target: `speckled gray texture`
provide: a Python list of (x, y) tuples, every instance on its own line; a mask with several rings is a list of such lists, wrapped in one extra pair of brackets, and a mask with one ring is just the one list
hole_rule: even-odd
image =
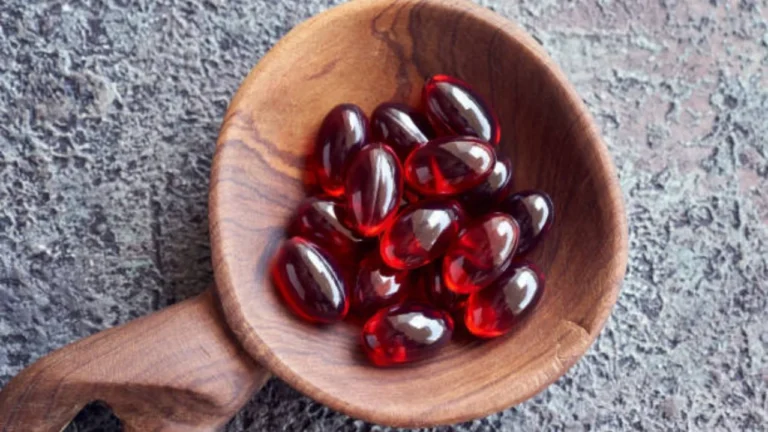
[[(631, 430), (768, 430), (768, 145), (768, 1), (738, 0), (482, 0), (484, 4), (528, 28), (562, 66), (596, 116), (618, 167), (629, 213), (631, 244), (629, 272), (612, 319), (594, 347), (568, 374), (535, 399), (499, 414), (450, 429), (463, 431), (510, 430), (608, 431)], [(85, 0), (55, 1), (0, 0), (0, 368), (0, 387), (25, 366), (54, 348), (199, 293), (211, 280), (206, 214), (208, 177), (217, 129), (230, 96), (253, 64), (292, 26), (336, 2), (316, 0)], [(343, 416), (305, 398), (275, 379), (232, 422), (229, 431), (348, 431), (381, 429)], [(119, 431), (104, 409), (93, 408), (80, 415), (69, 431)]]

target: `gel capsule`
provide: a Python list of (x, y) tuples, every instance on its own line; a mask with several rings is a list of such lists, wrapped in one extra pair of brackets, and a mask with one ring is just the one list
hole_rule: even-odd
[(484, 182), (460, 196), (459, 199), (464, 207), (470, 213), (474, 215), (478, 215), (487, 213), (499, 199), (504, 196), (511, 187), (513, 172), (513, 167), (510, 159), (505, 156), (497, 155), (497, 160), (490, 176)]
[(393, 151), (386, 145), (377, 143), (368, 145), (359, 151), (348, 168), (345, 186), (350, 219), (356, 230), (364, 236), (369, 237), (378, 235), (395, 216), (401, 201), (403, 186), (402, 170), (399, 162)]
[(551, 199), (546, 193), (539, 191), (532, 190), (517, 193), (505, 198), (498, 204), (497, 209), (512, 216), (518, 223), (520, 227), (520, 240), (518, 248), (518, 253), (522, 254), (532, 250), (549, 230), (553, 223), (554, 219), (554, 206)]
[(434, 131), (425, 116), (407, 105), (396, 103), (385, 103), (376, 108), (371, 117), (371, 127), (374, 140), (388, 143), (403, 161), (413, 149), (434, 137)]
[(300, 317), (310, 322), (323, 323), (330, 323), (342, 320), (347, 314), (349, 307), (346, 284), (336, 260), (329, 254), (314, 243), (299, 237), (294, 237), (283, 242), (274, 259), (271, 270), (272, 279), (290, 309)]
[(348, 218), (347, 212), (344, 205), (325, 198), (308, 198), (303, 201), (298, 210), (297, 214), (289, 231), (293, 236), (299, 236), (312, 241), (329, 251), (335, 256), (343, 260), (348, 257), (353, 257), (362, 244), (363, 240), (342, 222)]
[(409, 186), (419, 193), (426, 196), (441, 196), (459, 194), (467, 191), (485, 181), (492, 173), (496, 160), (495, 151), (489, 144), (476, 138), (468, 137), (444, 137), (433, 140), (411, 152), (405, 163), (405, 176)]
[(365, 145), (369, 138), (368, 119), (358, 106), (350, 104), (341, 104), (330, 111), (324, 119), (316, 140), (316, 146), (310, 162), (310, 167), (315, 174), (317, 181), (326, 193), (334, 197), (340, 197), (344, 192), (344, 178), (346, 166), (358, 151)]
[(508, 267), (516, 251), (520, 234), (520, 229), (516, 221), (510, 216), (500, 213), (491, 213), (471, 223), (450, 247), (443, 260), (443, 275), (446, 286), (453, 291), (460, 294), (470, 294), (488, 286)]
[(444, 253), (458, 234), (462, 217), (461, 207), (454, 201), (433, 201), (421, 201), (406, 207), (388, 227), (380, 237), (380, 254), (386, 264), (397, 269), (413, 269), (424, 265), (436, 259)]
[(435, 354), (440, 348), (448, 343), (452, 335), (454, 326), (452, 318), (447, 312), (424, 305), (414, 304), (403, 304), (384, 309), (378, 312), (365, 323), (362, 333), (362, 342), (363, 350), (374, 365), (381, 366), (391, 366), (425, 359)]
[(356, 313), (367, 317), (378, 310), (385, 307), (400, 303), (404, 300), (408, 294), (410, 279), (409, 271), (393, 269), (385, 265), (375, 250), (361, 262), (352, 296), (352, 310)]
[(442, 268), (442, 262), (438, 261), (425, 267), (422, 271), (422, 281), (426, 299), (434, 306), (450, 312), (455, 312), (461, 310), (464, 306), (468, 296), (458, 294), (448, 289), (443, 281)]
[(509, 269), (490, 286), (483, 290), (470, 295), (465, 312), (464, 321), (468, 330), (474, 335), (485, 338), (495, 337), (506, 333), (533, 310), (543, 294), (545, 282), (544, 277), (540, 270), (530, 262), (522, 261), (515, 261)]
[(488, 104), (466, 83), (458, 79), (444, 75), (435, 75), (425, 83), (423, 97), (427, 115), (431, 123), (439, 130), (445, 134), (474, 136), (498, 146), (501, 136), (501, 130), (497, 116)]

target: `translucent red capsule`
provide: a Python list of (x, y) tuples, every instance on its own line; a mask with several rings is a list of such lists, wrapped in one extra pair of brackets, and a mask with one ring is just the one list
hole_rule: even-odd
[(345, 170), (349, 162), (360, 149), (365, 145), (369, 138), (368, 120), (364, 113), (358, 106), (351, 104), (341, 104), (330, 111), (324, 119), (316, 139), (316, 145), (310, 161), (310, 167), (323, 190), (329, 195), (336, 197), (343, 195)]
[(449, 313), (429, 306), (417, 304), (403, 304), (380, 310), (367, 321), (363, 328), (362, 335), (363, 350), (374, 365), (381, 366), (391, 366), (425, 359), (435, 354), (440, 348), (448, 343), (453, 332), (454, 324)]
[(427, 80), (424, 87), (423, 96), (426, 113), (431, 123), (440, 131), (445, 134), (474, 136), (495, 145), (499, 144), (501, 136), (501, 128), (497, 117), (490, 105), (466, 83), (456, 78), (445, 75), (436, 75)]
[(485, 289), (469, 296), (466, 307), (464, 321), (467, 328), (474, 335), (485, 338), (496, 337), (506, 333), (510, 330), (534, 309), (540, 300), (544, 290), (545, 280), (543, 274), (534, 264), (524, 261), (515, 261), (492, 285)]
[(344, 205), (329, 199), (321, 198), (308, 198), (303, 201), (299, 207), (295, 218), (289, 230), (291, 235), (299, 236), (312, 241), (329, 251), (336, 257), (342, 260), (355, 255), (364, 241), (341, 221), (349, 219)]
[(480, 184), (490, 176), (496, 163), (496, 157), (494, 149), (487, 143), (476, 138), (468, 137), (442, 137), (434, 140), (412, 151), (405, 163), (405, 177), (409, 186), (419, 193), (426, 196), (442, 196), (459, 194), (467, 191)]
[(467, 211), (474, 215), (478, 215), (486, 213), (491, 210), (494, 204), (501, 198), (507, 194), (512, 185), (513, 167), (510, 159), (507, 156), (497, 155), (497, 159), (491, 174), (488, 178), (479, 185), (459, 196), (459, 200)]
[(299, 237), (294, 237), (283, 242), (275, 257), (271, 269), (271, 276), (276, 287), (291, 310), (305, 320), (318, 323), (330, 323), (342, 320), (350, 309), (346, 282), (335, 259), (318, 245)]
[(518, 249), (518, 254), (526, 253), (534, 248), (550, 229), (554, 221), (554, 206), (550, 197), (542, 191), (530, 190), (511, 195), (505, 198), (497, 205), (497, 209), (512, 216), (518, 223), (520, 227), (520, 239)]
[(442, 269), (442, 262), (438, 261), (423, 268), (421, 275), (424, 293), (427, 300), (434, 306), (450, 312), (455, 312), (461, 310), (464, 306), (468, 296), (455, 293), (447, 288), (443, 280)]
[(438, 201), (434, 200), (419, 202), (406, 207), (387, 228), (380, 237), (380, 254), (386, 264), (394, 268), (403, 269), (413, 269), (425, 265), (443, 255), (458, 234), (462, 217), (461, 207), (454, 201)]
[(406, 105), (398, 103), (384, 103), (376, 108), (371, 117), (371, 129), (374, 140), (387, 143), (403, 161), (413, 149), (422, 144), (427, 142), (435, 136), (432, 127), (426, 117), (421, 113)]
[(402, 168), (394, 152), (387, 145), (377, 143), (368, 145), (359, 151), (348, 167), (345, 186), (350, 219), (356, 230), (365, 237), (377, 236), (395, 216), (397, 210), (401, 203), (403, 188)]
[(372, 251), (360, 264), (355, 286), (352, 295), (352, 311), (361, 316), (369, 316), (376, 311), (385, 307), (400, 303), (407, 297), (410, 287), (411, 278), (408, 271), (394, 269), (389, 267), (381, 260), (378, 251)]
[(443, 275), (446, 286), (453, 291), (460, 294), (470, 294), (486, 287), (508, 267), (517, 249), (520, 233), (520, 229), (516, 221), (510, 216), (500, 213), (491, 213), (470, 224), (450, 247), (443, 260)]

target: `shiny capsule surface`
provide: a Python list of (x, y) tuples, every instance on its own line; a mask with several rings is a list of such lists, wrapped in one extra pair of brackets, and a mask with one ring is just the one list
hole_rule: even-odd
[(514, 194), (505, 198), (498, 204), (497, 209), (500, 211), (510, 215), (517, 221), (520, 227), (520, 238), (518, 250), (519, 254), (525, 253), (533, 249), (546, 234), (551, 227), (554, 221), (554, 206), (550, 197), (542, 191), (531, 190)]
[(376, 108), (371, 117), (371, 129), (374, 140), (386, 143), (391, 146), (403, 162), (410, 152), (419, 145), (427, 142), (435, 136), (432, 126), (423, 114), (406, 105), (398, 103), (384, 103)]
[(498, 118), (488, 103), (466, 83), (456, 78), (445, 75), (434, 75), (425, 84), (423, 94), (424, 104), (428, 118), (435, 128), (445, 134), (474, 136), (498, 146), (501, 136), (501, 130)]
[(490, 338), (502, 335), (509, 331), (535, 308), (543, 294), (545, 282), (543, 274), (535, 265), (529, 262), (516, 260), (511, 267), (487, 288), (483, 290), (470, 295), (465, 312), (464, 321), (468, 330), (474, 335), (485, 338)]
[(411, 152), (405, 163), (405, 177), (409, 186), (419, 193), (426, 196), (443, 196), (459, 194), (468, 191), (486, 180), (492, 174), (496, 161), (495, 151), (487, 142), (471, 137), (444, 137), (433, 140)]
[(377, 250), (373, 250), (360, 264), (355, 286), (353, 290), (351, 307), (353, 312), (361, 316), (368, 316), (382, 308), (403, 302), (408, 294), (411, 278), (408, 271), (394, 269), (387, 266), (381, 259)]
[(470, 214), (477, 215), (484, 214), (491, 210), (495, 203), (501, 198), (507, 194), (512, 185), (513, 167), (510, 159), (507, 156), (497, 155), (497, 159), (491, 174), (488, 178), (479, 185), (459, 196), (460, 201), (464, 207)]
[(517, 249), (520, 231), (518, 224), (511, 216), (501, 213), (491, 213), (476, 220), (470, 225), (466, 229), (449, 248), (443, 260), (443, 275), (446, 286), (453, 291), (460, 294), (470, 294), (486, 287), (492, 283), (494, 279), (504, 272), (509, 265)]
[(322, 189), (330, 196), (339, 197), (344, 193), (344, 178), (347, 165), (357, 152), (365, 145), (369, 138), (368, 118), (358, 106), (351, 104), (341, 104), (330, 111), (324, 119), (317, 136), (315, 149), (309, 165)]
[(346, 282), (335, 259), (318, 245), (299, 237), (294, 237), (283, 242), (272, 263), (271, 274), (274, 284), (291, 310), (300, 317), (310, 322), (321, 323), (331, 323), (343, 320), (349, 309), (349, 300)]
[(313, 197), (304, 200), (300, 205), (289, 231), (291, 235), (302, 237), (311, 241), (324, 248), (338, 258), (342, 260), (355, 254), (362, 244), (364, 240), (343, 223), (348, 217), (346, 209), (344, 205), (327, 198)]
[(462, 217), (461, 207), (454, 201), (446, 201), (433, 200), (419, 202), (406, 207), (388, 227), (380, 237), (380, 254), (386, 264), (394, 268), (408, 270), (423, 266), (436, 259), (444, 253), (458, 234)]
[(365, 237), (372, 237), (378, 235), (395, 216), (400, 205), (403, 191), (403, 179), (401, 166), (395, 154), (388, 146), (378, 143), (368, 145), (359, 151), (348, 168), (345, 185), (346, 189), (347, 207), (349, 211), (349, 219), (355, 229)]
[(455, 312), (461, 310), (464, 306), (468, 297), (465, 295), (458, 294), (448, 289), (443, 281), (442, 268), (442, 261), (437, 261), (426, 266), (422, 271), (422, 288), (429, 303), (437, 307), (450, 312)]
[(390, 366), (422, 360), (432, 356), (443, 346), (448, 343), (453, 332), (454, 323), (449, 313), (426, 305), (406, 303), (381, 310), (368, 320), (362, 330), (362, 342), (363, 350), (374, 365), (381, 366)]

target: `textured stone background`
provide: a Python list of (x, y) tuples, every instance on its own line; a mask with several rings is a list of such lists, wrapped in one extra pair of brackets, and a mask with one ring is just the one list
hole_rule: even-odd
[[(752, 0), (483, 0), (483, 4), (519, 22), (537, 38), (566, 71), (598, 119), (619, 169), (631, 224), (631, 264), (618, 306), (601, 338), (578, 365), (541, 395), (511, 410), (454, 428), (463, 431), (508, 430), (768, 430), (768, 384), (768, 145), (768, 2)], [(211, 281), (206, 213), (208, 177), (217, 129), (228, 100), (250, 67), (293, 25), (337, 2), (325, 0), (1, 0), (0, 11), (0, 385), (43, 354), (72, 341), (194, 295)], [(275, 379), (232, 422), (229, 431), (381, 430), (313, 403)], [(95, 406), (80, 415), (69, 431), (119, 431), (108, 411)]]

